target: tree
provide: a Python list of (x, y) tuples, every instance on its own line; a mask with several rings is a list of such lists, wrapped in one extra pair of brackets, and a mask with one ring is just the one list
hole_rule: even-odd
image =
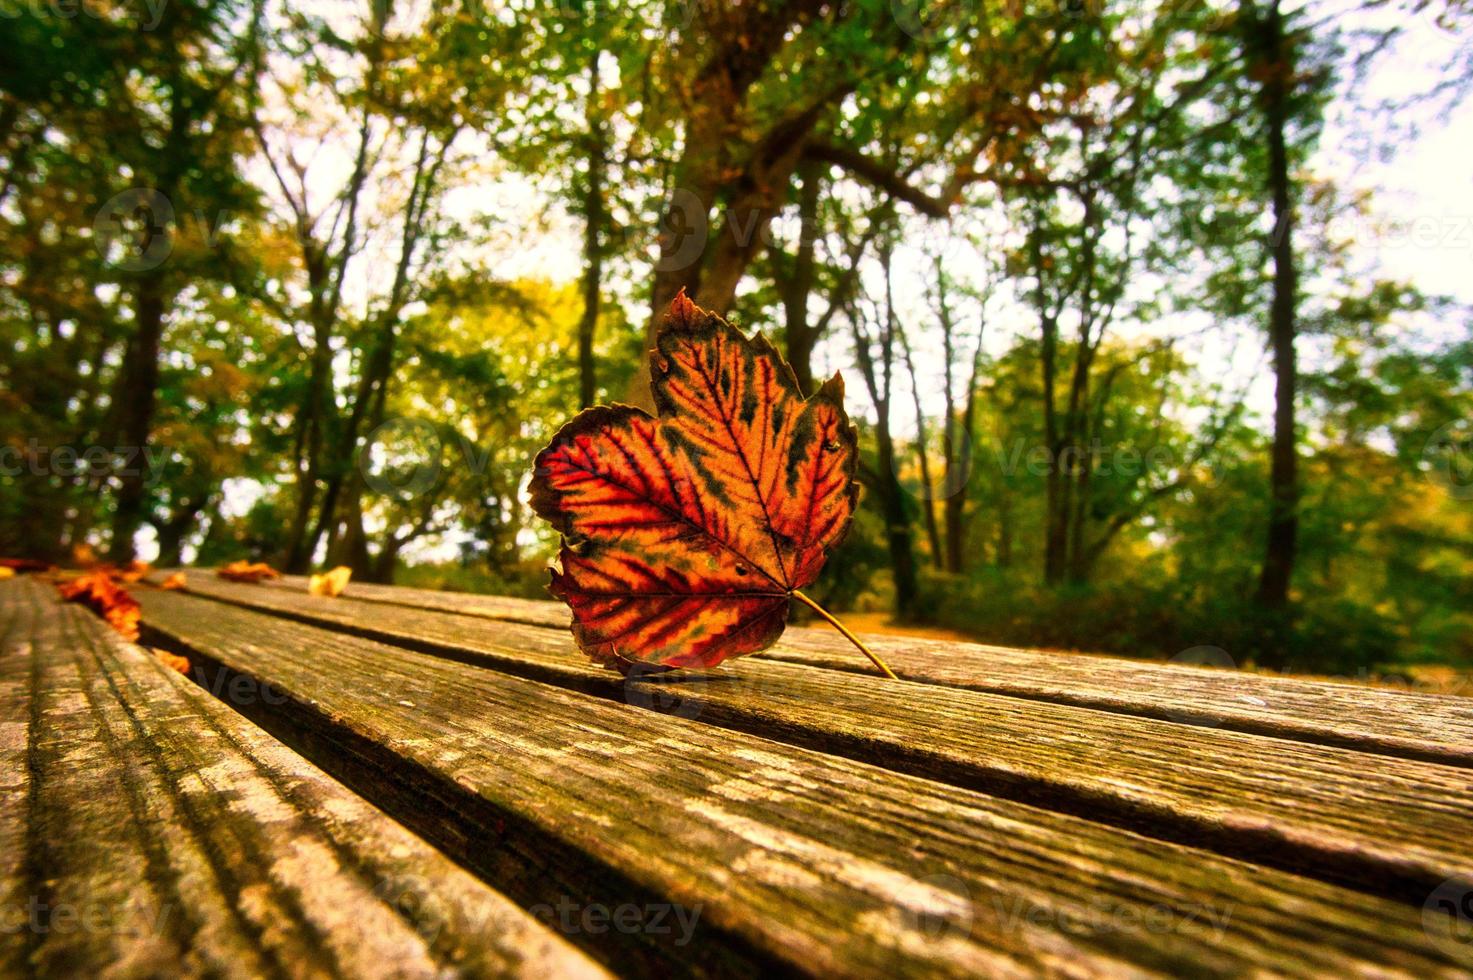
[(901, 342), (902, 328), (896, 312), (890, 260), (894, 247), (893, 230), (881, 231), (882, 242), (877, 253), (881, 279), (881, 296), (866, 303), (853, 303), (847, 313), (860, 372), (876, 413), (875, 434), (875, 465), (861, 468), (861, 477), (877, 497), (884, 523), (894, 582), (896, 615), (904, 621), (914, 616), (918, 592), (916, 567), (911, 532), (911, 516), (899, 477), (900, 463), (891, 424), (891, 410), (895, 393), (896, 345)]
[[(279, 36), (271, 73), (273, 95), (254, 125), (260, 151), (274, 180), (280, 236), (300, 252), (294, 281), (266, 280), (259, 293), (294, 337), (300, 324), (310, 340), (298, 342), (305, 364), (291, 435), (296, 498), (282, 562), (289, 571), (304, 571), (322, 545), (330, 557), (368, 573), (357, 462), (366, 434), (384, 422), (404, 311), (431, 295), (449, 243), (468, 230), (450, 221), (441, 208), (450, 169), (468, 164), (467, 149), (457, 147), (469, 130), (486, 126), (516, 79), (467, 69), (490, 50), (516, 51), (518, 31), (473, 18), (459, 7), (437, 12), (421, 25), (395, 26), (387, 5), (369, 4), (353, 39), (343, 39), (325, 19), (300, 16)], [(320, 181), (296, 148), (322, 130), (324, 105), (334, 106), (326, 137), (318, 140), (318, 157), (344, 163), (342, 180), (324, 202), (314, 190)], [(334, 361), (335, 344), (348, 337), (358, 355), (340, 412)], [(373, 248), (391, 256), (385, 269), (374, 268), (365, 256)], [(334, 144), (334, 132), (353, 132), (348, 145)], [(490, 40), (472, 45), (466, 35), (474, 32)], [(352, 293), (365, 297), (350, 306)]]
[(1297, 544), (1299, 486), (1296, 415), (1297, 379), (1296, 333), (1297, 273), (1295, 264), (1293, 194), (1288, 134), (1291, 95), (1297, 70), (1293, 39), (1287, 34), (1279, 0), (1271, 0), (1262, 12), (1251, 0), (1245, 0), (1241, 9), (1249, 74), (1258, 79), (1263, 130), (1267, 145), (1265, 187), (1271, 201), (1274, 229), (1272, 238), (1273, 290), (1268, 326), (1275, 376), (1275, 403), (1270, 478), (1270, 509), (1264, 559), (1258, 589), (1259, 604), (1272, 613), (1280, 613), (1288, 604)]
[[(240, 173), (239, 159), (245, 146), (246, 101), (259, 60), (260, 4), (246, 0), (212, 0), (161, 9), (156, 23), (140, 24), (137, 13), (122, 9), (95, 16), (68, 18), (26, 12), (17, 30), (30, 74), (7, 75), (0, 128), (8, 159), (3, 194), (16, 200), (12, 233), (53, 239), (39, 255), (22, 263), (13, 310), (27, 309), (38, 339), (54, 329), (70, 334), (79, 350), (78, 373), (52, 391), (53, 404), (41, 408), (53, 433), (71, 411), (72, 391), (83, 392), (90, 406), (108, 405), (106, 417), (89, 420), (82, 433), (115, 452), (112, 466), (94, 466), (74, 487), (113, 486), (111, 556), (122, 562), (134, 555), (134, 538), (150, 507), (147, 467), (138, 463), (153, 451), (160, 382), (160, 355), (172, 323), (210, 282), (223, 281), (229, 248), (221, 225), (252, 213), (256, 195)], [(92, 529), (97, 510), (90, 499), (51, 526), (52, 541), (35, 549), (53, 554), (65, 539), (78, 544)], [(68, 296), (42, 297), (65, 281), (55, 263), (65, 261), (79, 277), (63, 289)], [(47, 144), (62, 147), (82, 166), (69, 175), (55, 169), (61, 156)], [(67, 205), (57, 210), (43, 198), (52, 192)], [(42, 494), (59, 489), (54, 479)], [(92, 183), (76, 178), (90, 171)]]

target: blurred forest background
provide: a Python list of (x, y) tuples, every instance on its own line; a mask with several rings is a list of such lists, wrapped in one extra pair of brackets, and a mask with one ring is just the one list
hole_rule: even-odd
[(683, 285), (700, 304), (776, 339), (804, 385), (842, 370), (862, 432), (864, 495), (856, 530), (811, 592), (831, 608), (876, 611), (1005, 643), (1354, 675), (1473, 664), (1473, 336), (1467, 303), (1381, 261), (1398, 246), (1447, 255), (1473, 273), (1473, 166), (1465, 144), (1440, 176), (1468, 209), (1433, 213), (1378, 203), (1373, 176), (1459, 114), (1473, 71), (1473, 12), (1464, 0), (973, 0), (516, 1), (510, 0), (11, 0), (0, 19), (0, 554), (65, 561), (77, 546), (165, 565), (260, 558), (292, 572), (347, 563), (359, 579), (541, 596), (555, 542), (524, 501), (532, 456), (582, 404), (644, 398), (642, 352), (656, 315)]

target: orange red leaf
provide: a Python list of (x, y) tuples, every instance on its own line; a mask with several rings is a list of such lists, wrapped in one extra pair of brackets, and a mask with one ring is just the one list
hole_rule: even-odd
[(137, 602), (113, 580), (113, 574), (109, 569), (99, 568), (76, 577), (59, 585), (60, 594), (66, 600), (80, 602), (101, 616), (115, 629), (128, 640), (138, 640), (141, 609)]
[(134, 583), (141, 580), (151, 571), (151, 567), (148, 563), (137, 560), (133, 560), (124, 568), (113, 573), (120, 581), (127, 583)]
[(857, 500), (857, 436), (843, 408), (843, 383), (838, 374), (805, 401), (791, 370), (764, 336), (745, 337), (724, 320), (697, 307), (682, 293), (671, 306), (650, 361), (657, 417), (627, 405), (587, 409), (563, 427), (537, 459), (531, 490), (533, 508), (565, 536), (550, 590), (571, 606), (578, 645), (595, 661), (625, 670), (634, 661), (673, 667), (708, 666), (762, 649), (776, 640), (786, 626), (790, 595), (815, 580), (829, 551), (847, 532)]
[(188, 677), (190, 669), (190, 662), (188, 658), (159, 648), (150, 648), (155, 657), (164, 665)]
[(15, 573), (38, 571), (46, 571), (52, 567), (49, 563), (33, 559), (17, 558), (0, 558), (0, 568), (5, 568)]
[(217, 576), (232, 581), (253, 583), (268, 579), (275, 579), (280, 577), (280, 573), (264, 563), (253, 563), (242, 560), (229, 563), (217, 570)]

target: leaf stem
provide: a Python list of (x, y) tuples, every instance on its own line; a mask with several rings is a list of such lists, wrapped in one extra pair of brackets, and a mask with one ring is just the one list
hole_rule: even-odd
[(899, 680), (888, 666), (856, 636), (836, 618), (812, 599), (801, 591), (794, 589), (791, 594), (812, 609), (833, 626), (871, 660), (887, 678)]

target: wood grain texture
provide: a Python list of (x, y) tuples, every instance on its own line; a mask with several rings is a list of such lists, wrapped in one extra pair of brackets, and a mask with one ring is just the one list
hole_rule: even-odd
[(0, 701), (4, 781), (0, 823), (5, 925), (0, 931), (0, 975), (11, 976), (542, 976), (550, 974), (593, 978), (607, 975), (563, 939), (217, 700), (74, 605), (58, 606), (50, 590), (29, 581), (0, 582)]
[(881, 679), (785, 663), (733, 664), (719, 671), (672, 677), (621, 677), (587, 663), (564, 632), (423, 609), (320, 598), (296, 591), (235, 584), (214, 579), (191, 586), (199, 594), (412, 649), (491, 667), (619, 701), (735, 729), (1078, 815), (1420, 904), (1447, 877), (1473, 874), (1473, 779), (1465, 769), (958, 689), (896, 686)]
[[(864, 639), (903, 679), (1256, 734), (1473, 768), (1473, 699), (1209, 668), (866, 633)], [(566, 628), (568, 613), (561, 603), (354, 583), (346, 596), (364, 601), (464, 613), (515, 622)], [(757, 657), (849, 672), (870, 673), (873, 668), (842, 638), (827, 628), (789, 628), (777, 644)], [(303, 592), (306, 581), (289, 577), (269, 588)], [(198, 570), (201, 581), (213, 573)]]
[(701, 910), (693, 964), (720, 955), (722, 967), (765, 966), (755, 955), (819, 974), (1071, 975), (1457, 975), (1465, 965), (1428, 941), (1416, 908), (981, 794), (620, 704), (179, 593), (142, 593), (145, 624), (178, 645), (209, 656), (285, 696), (275, 708), (325, 762), (374, 772), (381, 797), (394, 812), (434, 809), (446, 840), (461, 837), (465, 856), (523, 889), (561, 888), (587, 901), (614, 902), (618, 886)]

